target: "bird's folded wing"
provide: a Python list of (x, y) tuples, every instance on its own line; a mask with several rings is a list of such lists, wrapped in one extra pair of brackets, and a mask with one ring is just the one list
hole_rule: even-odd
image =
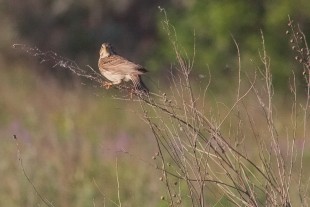
[(113, 72), (121, 74), (142, 74), (148, 71), (145, 69), (140, 65), (134, 63), (120, 56), (116, 55), (113, 55), (105, 58), (101, 58), (99, 62), (99, 66), (103, 69), (113, 73)]

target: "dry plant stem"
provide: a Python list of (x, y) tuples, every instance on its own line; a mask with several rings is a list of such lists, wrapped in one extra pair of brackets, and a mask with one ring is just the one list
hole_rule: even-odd
[(116, 165), (115, 163), (116, 167), (116, 174), (117, 184), (117, 188), (118, 194), (117, 192), (118, 198), (118, 206), (121, 207), (122, 205), (120, 195), (120, 186), (118, 172), (118, 160), (116, 156)]
[(236, 102), (238, 101), (240, 96), (241, 82), (241, 57), (238, 43), (237, 42), (233, 36), (232, 37), (232, 33), (231, 36), (233, 40), (237, 50), (238, 62), (238, 80), (237, 95)]
[[(177, 120), (178, 121), (188, 127), (195, 132), (197, 133), (195, 134), (200, 136), (199, 137), (204, 139), (205, 141), (207, 140), (203, 137), (205, 136), (201, 134), (200, 130), (195, 128), (192, 124), (188, 123), (188, 120), (184, 120), (176, 115), (176, 113), (172, 110), (170, 111), (169, 109), (165, 108), (159, 107), (159, 109), (169, 114), (172, 118), (176, 118)], [(229, 166), (233, 169), (232, 164), (229, 160), (229, 158), (224, 154), (225, 157), (222, 157), (222, 160)], [(146, 103), (150, 105), (154, 108), (158, 109), (158, 105), (157, 107), (156, 103), (146, 100)], [(217, 153), (219, 157), (223, 156), (216, 151), (216, 149), (212, 149)], [(197, 180), (198, 182), (202, 180), (203, 179), (199, 178)], [(198, 163), (198, 158), (197, 160), (196, 158), (196, 163)], [(216, 132), (212, 134), (219, 134)], [(197, 112), (197, 109), (195, 109), (195, 112)], [(223, 138), (221, 137), (217, 137), (221, 139)], [(233, 181), (233, 179), (231, 176), (231, 180)], [(196, 147), (197, 146), (194, 146), (194, 150)], [(191, 106), (190, 108), (195, 108)], [(190, 146), (193, 148), (193, 145)], [(186, 113), (186, 109), (185, 107), (185, 111)], [(213, 126), (213, 129), (215, 132), (214, 128)], [(193, 137), (197, 137), (199, 136), (195, 136)], [(170, 152), (166, 149), (168, 152), (168, 153)], [(185, 117), (187, 117), (186, 114)], [(196, 119), (198, 117), (197, 115)], [(209, 131), (212, 132), (212, 130)], [(163, 146), (164, 148), (166, 147), (164, 146)], [(224, 151), (224, 149), (221, 150)], [(187, 178), (186, 178), (187, 180), (189, 179)], [(192, 191), (193, 190), (189, 191), (192, 192)], [(245, 190), (244, 193), (246, 193)], [(252, 202), (255, 203), (255, 202), (256, 201)], [(190, 99), (193, 100), (195, 99)], [(225, 168), (224, 165), (223, 167)], [(185, 106), (184, 104), (183, 106)], [(189, 143), (191, 143), (190, 141)], [(197, 156), (195, 157), (197, 158)], [(212, 145), (211, 146), (212, 148)], [(230, 162), (227, 162), (228, 161)]]
[(76, 62), (64, 57), (63, 57), (52, 51), (50, 51), (44, 52), (39, 49), (35, 47), (31, 47), (24, 44), (13, 44), (12, 48), (21, 50), (27, 53), (32, 56), (37, 57), (40, 59), (40, 63), (47, 62), (53, 64), (52, 68), (58, 67), (66, 69), (68, 69), (76, 75), (80, 77), (85, 77), (83, 78), (89, 79), (96, 82), (100, 84), (102, 83), (102, 76), (91, 67), (92, 66), (86, 65), (87, 69), (84, 70), (79, 67)]
[(290, 157), (291, 155), (290, 165), (288, 171), (288, 179), (287, 177), (288, 182), (286, 182), (286, 189), (285, 196), (287, 199), (285, 200), (289, 200), (289, 195), (290, 187), (292, 176), (292, 171), (294, 164), (293, 156), (294, 156), (296, 150), (295, 149), (295, 145), (297, 126), (297, 94), (296, 81), (295, 74), (294, 72), (292, 73), (293, 77), (293, 82), (294, 83), (290, 84), (291, 88), (291, 93), (293, 94), (294, 100), (293, 104), (292, 105), (291, 119), (293, 127), (293, 135), (291, 147), (291, 150), (289, 150), (289, 145), (290, 147), (289, 140), (289, 135), (287, 135), (287, 153), (286, 157)]
[(304, 152), (305, 141), (307, 137), (307, 133), (308, 127), (307, 129), (308, 122), (307, 118), (309, 113), (310, 103), (310, 52), (305, 35), (298, 24), (297, 29), (290, 17), (288, 17), (289, 21), (288, 26), (291, 32), (287, 31), (287, 34), (291, 34), (291, 38), (290, 42), (292, 43), (292, 50), (296, 53), (295, 60), (301, 64), (303, 68), (303, 74), (306, 85), (306, 100), (304, 105), (300, 105), (303, 111), (303, 139), (301, 156), (300, 161), (300, 168), (298, 180), (298, 188), (300, 201), (304, 206), (308, 206), (306, 197), (307, 187), (304, 193), (302, 187), (303, 185), (301, 180), (303, 173), (303, 164), (302, 160)]
[(289, 23), (288, 25), (290, 29), (290, 31), (292, 35), (291, 43), (293, 44), (292, 48), (295, 52), (296, 50), (297, 56), (294, 58), (301, 63), (303, 67), (303, 74), (305, 81), (307, 85), (306, 92), (306, 102), (304, 106), (303, 105), (304, 114), (304, 118), (303, 122), (304, 126), (304, 131), (303, 136), (304, 134), (304, 139), (306, 138), (307, 128), (307, 117), (309, 109), (310, 103), (310, 49), (309, 49), (305, 34), (303, 32), (297, 24), (297, 29), (289, 15), (288, 20), (289, 18)]
[[(172, 153), (176, 150), (170, 150), (167, 148), (164, 147), (166, 147), (165, 143), (162, 142), (162, 140), (166, 142), (172, 149), (174, 149), (172, 145), (169, 145), (169, 141), (168, 143), (166, 139), (160, 138), (161, 134), (156, 133), (158, 132), (162, 132), (162, 129), (158, 129), (158, 128), (154, 123), (150, 122), (150, 125), (155, 135), (159, 150), (161, 158), (163, 159), (162, 162), (164, 173), (165, 181), (168, 188), (169, 194), (171, 200), (171, 193), (170, 186), (168, 180), (167, 172), (163, 152), (162, 154), (161, 146), (163, 146), (165, 150), (165, 151), (169, 153)], [(195, 189), (192, 185), (187, 176), (188, 176), (188, 172), (186, 167), (181, 165), (181, 166), (178, 167), (182, 170), (182, 174), (186, 175), (185, 176), (185, 177), (186, 178), (182, 177), (177, 176), (181, 179), (184, 179), (188, 184), (190, 187), (191, 198), (196, 197), (197, 193)], [(178, 159), (178, 156), (176, 155), (170, 154), (171, 157), (174, 158)], [(175, 159), (175, 163), (179, 164), (183, 163)], [(146, 117), (148, 117), (147, 114)], [(148, 119), (149, 121), (151, 120), (149, 119)], [(178, 175), (173, 175), (176, 176)]]
[[(233, 148), (218, 132), (217, 134), (215, 129), (214, 132), (213, 136), (214, 136), (224, 142), (228, 147), (231, 150), (239, 156), (245, 160), (255, 168), (261, 175), (265, 177), (266, 180), (270, 182), (271, 185), (273, 185), (270, 179), (266, 176), (264, 172), (259, 169), (257, 165), (250, 160), (245, 156), (238, 151)], [(225, 161), (225, 160), (220, 153), (219, 155), (218, 152), (213, 148), (219, 157)], [(211, 124), (209, 120), (207, 119), (202, 115), (202, 117), (206, 123), (210, 123)], [(211, 146), (212, 148), (212, 145)]]
[[(106, 197), (102, 190), (100, 188), (95, 179), (93, 177), (93, 182), (96, 187), (100, 193), (103, 197), (104, 203), (104, 207), (105, 205), (105, 203)], [(107, 200), (113, 204), (113, 205), (118, 206), (120, 205), (118, 204), (114, 201), (110, 199)]]
[[(159, 134), (157, 134), (158, 129), (159, 131), (161, 130), (157, 128), (157, 125), (153, 124), (150, 119), (146, 110), (140, 101), (141, 105), (141, 107), (143, 111), (145, 119), (147, 120), (155, 138), (159, 152), (159, 156), (162, 162), (162, 166), (161, 169), (164, 177), (164, 181), (168, 191), (169, 198), (171, 201), (173, 206), (174, 204), (171, 187), (168, 178), (168, 173), (167, 173), (165, 156), (163, 155), (162, 148), (159, 146), (165, 146), (165, 144), (163, 144)], [(144, 101), (150, 101), (150, 98), (146, 99), (142, 99), (142, 97), (137, 97)], [(169, 156), (173, 157), (172, 155)], [(145, 98), (144, 96), (143, 98)], [(167, 148), (166, 150), (168, 150)]]
[[(259, 98), (261, 105), (265, 112), (270, 135), (272, 141), (271, 148), (275, 155), (275, 159), (277, 164), (277, 174), (276, 176), (272, 170), (266, 171), (270, 173), (270, 175), (273, 179), (278, 187), (279, 188), (271, 188), (276, 198), (276, 191), (281, 198), (280, 203), (285, 204), (287, 201), (287, 197), (285, 194), (285, 184), (287, 181), (285, 174), (286, 172), (286, 168), (284, 158), (279, 146), (278, 134), (276, 128), (274, 124), (273, 116), (272, 101), (273, 94), (272, 81), (270, 70), (270, 62), (269, 58), (266, 53), (264, 38), (263, 33), (262, 35), (263, 54), (261, 58), (265, 70), (262, 74), (265, 80), (265, 84), (267, 95), (267, 104), (264, 104), (262, 98)], [(270, 164), (265, 163), (266, 169), (270, 169)], [(257, 92), (255, 93), (259, 96)]]
[(17, 138), (17, 136), (15, 135), (13, 135), (15, 142), (17, 150), (17, 155), (21, 169), (22, 169), (23, 174), (34, 190), (37, 195), (44, 204), (49, 207), (54, 207), (54, 205), (47, 199), (43, 197), (29, 177), (25, 170), (24, 166), (23, 165), (23, 161), (22, 157), (21, 152)]
[[(155, 136), (155, 137), (159, 151), (160, 157), (162, 161), (162, 171), (164, 175), (165, 183), (168, 191), (169, 197), (172, 202), (173, 205), (172, 193), (170, 185), (168, 181), (167, 171), (166, 168), (166, 164), (165, 164), (166, 162), (161, 149), (159, 141), (160, 139), (157, 134), (155, 129), (153, 125), (150, 126), (152, 131)], [(146, 119), (149, 121), (151, 121), (148, 118)]]
[(307, 117), (310, 106), (310, 52), (306, 39), (305, 35), (298, 26), (300, 32), (302, 35), (304, 42), (307, 53), (307, 58), (306, 56), (307, 62), (308, 63), (304, 64), (304, 68), (305, 72), (303, 73), (304, 75), (305, 80), (307, 84), (307, 97), (306, 102), (304, 108), (304, 139), (306, 138), (307, 122)]
[[(176, 52), (177, 58), (181, 72), (184, 76), (186, 85), (185, 90), (187, 89), (190, 97), (190, 113), (194, 114), (193, 119), (194, 120), (199, 120), (196, 118), (198, 118), (195, 108), (196, 108), (196, 103), (195, 105), (196, 100), (194, 100), (194, 96), (190, 80), (189, 81), (189, 76), (192, 70), (192, 69), (194, 62), (195, 52), (194, 53), (192, 61), (187, 61), (188, 63), (187, 65), (186, 63), (181, 56), (181, 54), (177, 52), (178, 48), (175, 42), (173, 44)], [(198, 182), (200, 182), (200, 186), (201, 186), (199, 195), (200, 205), (204, 207), (204, 195), (203, 197), (204, 192), (204, 188), (203, 179), (202, 175), (203, 173), (200, 166), (200, 162), (196, 152), (197, 148), (196, 149), (197, 143), (198, 134), (194, 132), (191, 137), (194, 139), (192, 140), (188, 140), (191, 145), (191, 149), (193, 150), (194, 158), (196, 165), (198, 168), (197, 177)], [(193, 122), (193, 125), (195, 125), (199, 127), (199, 121), (197, 123)], [(184, 112), (186, 113), (187, 112), (186, 108), (184, 108)], [(185, 117), (189, 117), (186, 115), (185, 113)], [(194, 51), (195, 51), (195, 47), (194, 46)], [(186, 106), (184, 103), (184, 107)]]
[[(183, 124), (188, 127), (192, 130), (196, 132), (199, 137), (204, 139), (206, 142), (206, 139), (203, 134), (201, 134), (200, 130), (197, 129), (186, 121), (181, 118), (177, 116), (177, 114), (171, 110), (171, 112), (169, 109), (160, 107), (161, 106), (156, 105), (156, 103), (152, 101), (148, 100), (144, 100), (146, 103), (150, 105), (154, 108), (162, 110), (164, 112), (169, 114), (173, 119), (177, 119), (177, 121)], [(232, 170), (233, 168), (231, 161), (229, 161), (229, 158), (224, 154), (225, 157), (224, 158), (222, 154), (218, 153), (216, 149), (211, 145), (211, 149), (213, 147), (213, 149), (217, 154), (218, 157), (222, 157), (222, 158), (221, 158), (224, 163), (226, 163)], [(213, 136), (217, 136), (214, 138), (217, 138), (221, 140), (223, 139), (218, 133), (214, 132), (213, 135)], [(165, 150), (169, 153), (169, 149), (166, 148)], [(231, 176), (231, 180), (233, 181), (234, 180)], [(201, 180), (203, 180), (198, 178), (197, 181)], [(245, 191), (243, 191), (243, 193), (248, 193)], [(221, 151), (225, 151), (223, 148)], [(214, 128), (213, 126), (213, 131), (215, 131)], [(209, 131), (212, 132), (212, 129)], [(245, 156), (242, 156), (246, 159), (248, 159), (244, 157)], [(165, 148), (165, 144), (163, 147)], [(209, 120), (208, 123), (210, 123)], [(228, 145), (228, 146), (232, 147), (229, 145)], [(223, 168), (225, 168), (224, 165)], [(236, 173), (238, 172), (236, 171), (235, 171)], [(188, 178), (185, 179), (188, 180)], [(252, 202), (255, 203), (255, 201)], [(203, 118), (205, 118), (204, 116)], [(172, 155), (171, 157), (173, 157)], [(236, 189), (238, 189), (237, 187)], [(241, 190), (240, 192), (242, 192)], [(207, 142), (208, 144), (208, 141)]]
[[(253, 206), (258, 206), (262, 202), (257, 202), (255, 189), (265, 190), (251, 182), (248, 173), (252, 174), (256, 180), (259, 180), (243, 161), (253, 166), (258, 173), (265, 178), (266, 184), (265, 188), (269, 191), (270, 195), (266, 192), (267, 203), (280, 204), (285, 204), (290, 203), (288, 196), (290, 181), (291, 183), (291, 173), (293, 165), (292, 156), (289, 166), (286, 166), (283, 154), (279, 147), (278, 133), (274, 123), (272, 100), (273, 95), (272, 78), (270, 71), (270, 61), (266, 53), (263, 36), (263, 52), (261, 57), (264, 67), (264, 71), (260, 71), (265, 81), (267, 97), (267, 103), (265, 104), (258, 91), (254, 86), (256, 81), (251, 81), (251, 86), (244, 96), (240, 95), (241, 80), (240, 69), (239, 72), (239, 78), (237, 96), (236, 102), (221, 122), (216, 128), (210, 120), (203, 115), (196, 106), (196, 100), (192, 92), (190, 83), (188, 85), (190, 67), (178, 52), (178, 48), (172, 40), (173, 47), (176, 51), (176, 55), (181, 75), (176, 75), (171, 82), (176, 86), (176, 95), (180, 97), (183, 102), (180, 107), (183, 108), (183, 114), (168, 105), (165, 107), (158, 106), (156, 102), (152, 100), (146, 102), (158, 114), (158, 110), (168, 115), (171, 119), (184, 126), (187, 132), (183, 134), (186, 140), (175, 139), (173, 136), (179, 137), (179, 135), (174, 128), (173, 133), (166, 124), (166, 129), (171, 135), (173, 141), (183, 144), (183, 149), (175, 148), (174, 145), (167, 141), (168, 137), (164, 136), (165, 143), (161, 142), (162, 149), (167, 150), (167, 152), (180, 168), (186, 180), (190, 177), (189, 169), (199, 185), (203, 184), (202, 179), (207, 165), (201, 163), (202, 157), (198, 153), (204, 152), (205, 149), (201, 151), (196, 147), (199, 139), (203, 140), (213, 151), (216, 158), (219, 159), (218, 165), (226, 172), (228, 177), (234, 186), (239, 186), (245, 190), (246, 197), (238, 191), (239, 195), (231, 193), (225, 189), (227, 195), (231, 196), (231, 200), (240, 198), (243, 202), (251, 204)], [(265, 113), (272, 144), (271, 151), (267, 150), (270, 156), (266, 157), (263, 153), (260, 154), (263, 166), (263, 171), (246, 156), (233, 147), (226, 140), (221, 134), (220, 127), (231, 113), (250, 92), (254, 91)], [(275, 155), (278, 170), (274, 171), (271, 168), (272, 150)], [(264, 143), (260, 141), (256, 135), (253, 124), (251, 123), (252, 129), (254, 136), (261, 144), (261, 149), (267, 149)], [(184, 160), (177, 160), (174, 152), (179, 150), (182, 154)], [(190, 166), (190, 161), (186, 156), (192, 156), (195, 164)], [(287, 149), (287, 156), (294, 152), (294, 147)], [(212, 137), (208, 139), (203, 132), (205, 129)], [(240, 164), (236, 167), (233, 165), (234, 158)], [(197, 193), (190, 187), (191, 196)], [(164, 26), (169, 27), (168, 21), (164, 21)], [(189, 105), (185, 102), (188, 93), (189, 101)], [(238, 180), (235, 180), (234, 174), (237, 175)], [(230, 156), (235, 154), (233, 161)], [(201, 121), (206, 124), (201, 127)], [(171, 35), (169, 28), (166, 32)], [(240, 61), (240, 54), (238, 49), (238, 56)], [(239, 60), (239, 69), (242, 68)], [(156, 135), (159, 138), (164, 135)], [(214, 146), (213, 141), (218, 145)], [(201, 142), (197, 146), (201, 147)], [(169, 153), (170, 149), (174, 153)], [(162, 128), (157, 127), (158, 131)], [(279, 195), (281, 199), (278, 201)], [(194, 166), (196, 166), (197, 172)]]

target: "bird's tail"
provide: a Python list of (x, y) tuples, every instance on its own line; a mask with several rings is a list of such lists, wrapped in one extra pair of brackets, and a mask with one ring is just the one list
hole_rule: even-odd
[(143, 93), (145, 95), (149, 95), (149, 90), (143, 82), (140, 76), (139, 75), (137, 76), (132, 78), (132, 80), (135, 90), (137, 90), (139, 92)]

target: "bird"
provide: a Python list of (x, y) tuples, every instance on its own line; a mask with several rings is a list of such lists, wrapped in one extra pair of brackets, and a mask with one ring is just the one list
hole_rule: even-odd
[(141, 76), (147, 72), (148, 72), (144, 67), (140, 65), (130, 61), (127, 59), (117, 54), (114, 49), (110, 43), (103, 43), (100, 50), (100, 55), (98, 63), (98, 67), (101, 74), (107, 79), (112, 82), (105, 83), (104, 86), (108, 89), (113, 85), (117, 85), (125, 81), (125, 82), (132, 81), (135, 90), (144, 94), (148, 94), (149, 90), (143, 82)]

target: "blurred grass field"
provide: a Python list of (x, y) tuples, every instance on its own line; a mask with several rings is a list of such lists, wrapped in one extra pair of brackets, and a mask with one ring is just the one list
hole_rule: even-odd
[[(154, 206), (161, 200), (153, 194), (161, 188), (155, 170), (151, 168), (152, 156), (156, 150), (150, 130), (136, 112), (138, 108), (135, 103), (113, 100), (110, 95), (100, 89), (88, 89), (84, 87), (77, 81), (64, 87), (54, 79), (42, 78), (29, 67), (25, 66), (17, 66), (13, 68), (2, 69), (0, 92), (0, 120), (1, 152), (0, 166), (1, 176), (5, 181), (0, 187), (0, 206), (36, 206), (42, 203), (23, 173), (17, 157), (19, 147), (25, 170), (33, 183), (41, 194), (56, 206), (94, 206), (95, 202), (99, 207), (104, 203), (111, 204), (108, 199), (117, 201), (116, 160), (118, 160), (118, 174), (120, 181), (120, 192), (123, 205), (134, 206), (147, 202)], [(12, 136), (17, 135), (18, 148)]]

